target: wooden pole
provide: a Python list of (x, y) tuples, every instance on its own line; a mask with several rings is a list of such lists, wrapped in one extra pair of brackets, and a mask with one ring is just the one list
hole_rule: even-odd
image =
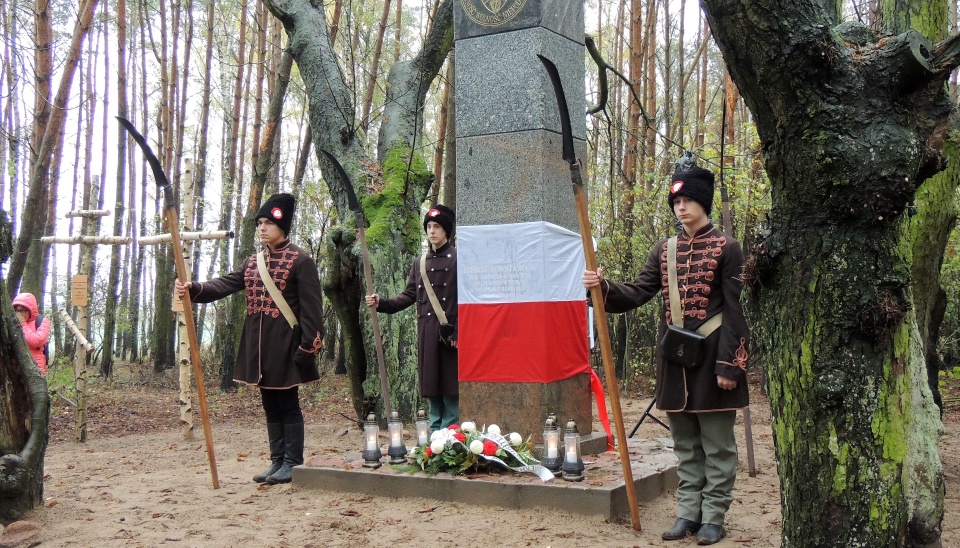
[[(214, 240), (220, 240), (234, 238), (234, 231), (222, 231), (211, 231), (201, 232), (185, 231), (180, 233), (181, 241)], [(157, 235), (145, 236), (138, 238), (137, 243), (141, 245), (152, 245), (170, 242), (172, 238), (170, 234), (159, 234)]]
[[(617, 441), (623, 472), (627, 497), (630, 508), (633, 530), (641, 531), (639, 511), (621, 408), (618, 381), (616, 373), (602, 292), (600, 286), (589, 289), (597, 319), (596, 324), (609, 397), (614, 417)], [(559, 73), (555, 64), (544, 56), (538, 54), (551, 80), (557, 101), (562, 132), (562, 157), (569, 165), (585, 259), (587, 270), (597, 271), (597, 263), (593, 245), (593, 241), (580, 165), (574, 147), (569, 112)]]
[[(372, 278), (372, 272), (365, 232), (365, 221), (362, 210), (349, 177), (343, 167), (335, 157), (324, 149), (318, 149), (329, 161), (340, 179), (347, 194), (349, 209), (355, 213), (361, 248), (361, 253), (367, 294), (370, 295), (374, 293)], [(380, 375), (381, 389), (383, 397), (386, 419), (390, 418), (392, 410), (387, 372), (383, 350), (382, 340), (377, 312), (374, 307), (369, 307), (370, 309)]]
[[(610, 337), (601, 287), (590, 288), (591, 298), (595, 312), (597, 332), (610, 400), (614, 418), (618, 450), (620, 455), (628, 501), (630, 507), (633, 530), (642, 531), (636, 494), (620, 402), (619, 388), (615, 368)], [(571, 164), (571, 172), (574, 182), (573, 187), (577, 209), (579, 226), (582, 238), (587, 271), (596, 271), (598, 267), (594, 250), (591, 227), (589, 222), (587, 202), (581, 178), (579, 164)]]
[(132, 238), (128, 236), (101, 236), (79, 235), (80, 236), (57, 237), (42, 237), (39, 241), (43, 244), (78, 244), (95, 245), (99, 244), (114, 245), (124, 245), (131, 242)]
[[(204, 384), (194, 317), (189, 292), (183, 296), (184, 317), (187, 328), (188, 339), (202, 421), (213, 487), (215, 490), (220, 488), (213, 444)], [(183, 250), (179, 233), (179, 221), (175, 205), (171, 205), (171, 199), (167, 204), (165, 214), (172, 238), (171, 242), (178, 278), (182, 280), (190, 280), (183, 258)], [(165, 191), (172, 194), (168, 186)]]
[[(380, 375), (381, 389), (383, 396), (385, 415), (386, 420), (391, 417), (392, 410), (390, 393), (382, 341), (377, 310), (373, 307), (369, 307), (370, 311)], [(373, 294), (372, 272), (365, 234), (364, 221), (362, 213), (358, 213), (358, 228), (367, 294)], [(344, 182), (349, 186), (349, 180)]]
[[(723, 230), (728, 236), (733, 237), (731, 213), (730, 213), (728, 189), (722, 172), (728, 161), (724, 151), (727, 126), (728, 112), (732, 115), (737, 100), (735, 87), (728, 72), (725, 77), (725, 87), (726, 91), (722, 114), (721, 141), (721, 168), (720, 173), (722, 214)], [(749, 405), (743, 408), (743, 417), (749, 476), (756, 477), (757, 473), (756, 469), (752, 428), (752, 415)]]
[(104, 217), (112, 215), (110, 210), (75, 210), (69, 212), (65, 214), (65, 218), (80, 217), (92, 218), (97, 217)]
[(66, 324), (68, 328), (75, 338), (79, 346), (83, 348), (88, 354), (94, 350), (93, 345), (88, 341), (66, 310), (62, 309), (58, 312), (60, 316)]
[[(129, 121), (121, 117), (116, 118), (133, 137), (145, 155), (150, 165), (157, 183), (164, 195), (165, 218), (170, 231), (172, 248), (178, 279), (189, 280), (183, 257), (183, 248), (180, 237), (179, 222), (173, 190), (165, 174), (159, 161), (144, 138)], [(208, 458), (210, 466), (213, 488), (218, 490), (219, 484), (207, 406), (195, 324), (189, 293), (183, 297), (184, 313), (196, 383)]]

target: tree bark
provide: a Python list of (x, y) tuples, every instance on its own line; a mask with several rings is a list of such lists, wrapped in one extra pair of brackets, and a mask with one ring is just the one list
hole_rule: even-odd
[(53, 102), (53, 111), (45, 126), (44, 135), (38, 148), (37, 159), (32, 170), (28, 192), (23, 211), (19, 234), (8, 273), (8, 290), (11, 295), (18, 293), (30, 246), (35, 245), (42, 233), (45, 207), (51, 174), (51, 164), (55, 163), (54, 155), (62, 141), (59, 137), (65, 122), (68, 101), (73, 78), (81, 55), (82, 43), (89, 30), (98, 0), (85, 0), (79, 7), (79, 19), (74, 30), (58, 90)]
[[(911, 213), (907, 209), (921, 183), (944, 167), (942, 148), (947, 118), (953, 108), (943, 86), (958, 61), (949, 47), (937, 51), (916, 32), (881, 39), (865, 27), (839, 24), (835, 2), (782, 3), (775, 0), (702, 0), (708, 21), (742, 97), (752, 112), (763, 144), (772, 194), (769, 233), (755, 246), (744, 277), (754, 290), (756, 340), (767, 359), (774, 436), (781, 477), (784, 546), (938, 546), (943, 503), (943, 472), (936, 444), (942, 427), (927, 384), (924, 356), (910, 285), (910, 253), (901, 236)], [(933, 497), (925, 510), (916, 505), (922, 497)]]
[(391, 0), (384, 0), (383, 8), (376, 41), (370, 66), (370, 73), (364, 97), (362, 111), (360, 119), (362, 127), (366, 130), (369, 126), (369, 118), (372, 105), (373, 96), (375, 91), (384, 37), (390, 10), (390, 6)]
[[(116, 326), (121, 251), (120, 247), (112, 245), (111, 252), (105, 311), (103, 349), (101, 360), (100, 373), (102, 377), (112, 377), (113, 369), (114, 343)], [(128, 117), (126, 66), (126, 0), (118, 0), (116, 7), (117, 41), (117, 102), (117, 115), (124, 118)], [(126, 138), (123, 128), (118, 126), (117, 171), (114, 209), (113, 236), (120, 236), (122, 232), (125, 212), (126, 166)]]
[[(24, 340), (22, 330), (13, 314), (11, 302), (2, 279), (0, 279), (0, 376), (0, 520), (7, 522), (18, 519), (30, 509), (43, 503), (43, 466), (48, 437), (49, 399), (46, 381), (31, 356)], [(6, 262), (11, 252), (11, 228), (4, 211), (0, 210), (0, 262)]]

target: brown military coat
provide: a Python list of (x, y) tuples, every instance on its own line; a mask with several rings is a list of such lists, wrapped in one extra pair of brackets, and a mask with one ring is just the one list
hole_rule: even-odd
[[(729, 410), (743, 408), (749, 404), (746, 376), (749, 342), (749, 333), (740, 302), (743, 255), (739, 243), (709, 223), (690, 238), (682, 229), (678, 236), (677, 263), (678, 288), (683, 302), (684, 328), (695, 330), (716, 314), (723, 312), (723, 324), (706, 339), (699, 366), (691, 369), (667, 361), (657, 352), (657, 407), (662, 410), (695, 412)], [(664, 324), (671, 322), (667, 268), (667, 239), (654, 246), (637, 279), (633, 283), (619, 284), (603, 280), (604, 299), (607, 312), (627, 312), (647, 302), (659, 292), (662, 296), (665, 311), (661, 318)], [(734, 390), (722, 390), (717, 385), (717, 374), (728, 377), (738, 382)]]
[[(410, 270), (407, 284), (403, 292), (393, 298), (380, 300), (377, 310), (386, 313), (395, 313), (405, 309), (411, 305), (416, 304), (418, 332), (418, 355), (419, 389), (421, 397), (430, 397), (459, 394), (458, 363), (457, 350), (440, 341), (440, 324), (424, 288), (420, 272), (420, 257), (416, 258)], [(448, 242), (436, 250), (427, 250), (426, 273), (449, 323), (457, 326), (457, 302), (456, 249)]]
[(316, 361), (317, 354), (322, 348), (324, 329), (322, 322), (322, 297), (317, 267), (312, 257), (302, 249), (286, 240), (265, 256), (267, 269), (275, 284), (298, 320), (301, 336), (295, 340), (296, 330), (292, 329), (265, 287), (258, 271), (256, 255), (249, 257), (241, 268), (225, 276), (201, 283), (195, 282), (189, 287), (192, 302), (205, 303), (215, 301), (245, 289), (247, 305), (234, 374), (234, 381), (263, 388), (282, 389), (317, 381), (320, 377)]

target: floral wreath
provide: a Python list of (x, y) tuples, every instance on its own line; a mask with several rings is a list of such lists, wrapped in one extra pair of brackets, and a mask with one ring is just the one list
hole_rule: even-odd
[(414, 448), (409, 458), (417, 464), (421, 470), (432, 476), (441, 472), (447, 472), (455, 475), (490, 468), (491, 465), (517, 472), (531, 472), (541, 477), (545, 482), (553, 479), (553, 474), (541, 466), (533, 453), (534, 446), (529, 436), (525, 441), (518, 432), (512, 432), (506, 437), (502, 435), (499, 427), (495, 423), (479, 430), (474, 422), (467, 421), (459, 425), (455, 424), (432, 433), (430, 437), (430, 442)]

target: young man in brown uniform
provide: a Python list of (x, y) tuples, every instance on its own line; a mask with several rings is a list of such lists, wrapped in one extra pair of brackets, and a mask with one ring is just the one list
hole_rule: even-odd
[(438, 204), (426, 213), (423, 224), (430, 246), (425, 255), (425, 274), (446, 317), (447, 325), (442, 326), (428, 295), (421, 272), (421, 258), (416, 259), (411, 267), (407, 285), (402, 293), (393, 298), (383, 299), (377, 294), (367, 295), (365, 299), (368, 306), (375, 307), (377, 311), (391, 314), (401, 311), (416, 303), (418, 327), (418, 370), (420, 396), (428, 400), (431, 432), (459, 422), (459, 392), (457, 338), (457, 252), (450, 242), (455, 230), (455, 212), (449, 208)]
[(246, 292), (247, 306), (234, 373), (235, 382), (259, 387), (267, 424), (271, 459), (271, 467), (253, 477), (257, 483), (286, 483), (292, 480), (292, 466), (303, 464), (304, 436), (304, 422), (298, 394), (298, 386), (320, 380), (316, 357), (322, 346), (324, 332), (321, 289), (317, 267), (311, 256), (288, 239), (295, 208), (295, 196), (281, 193), (271, 196), (261, 207), (256, 216), (257, 230), (263, 246), (264, 266), (277, 289), (299, 323), (293, 328), (267, 288), (259, 272), (257, 254), (248, 258), (239, 269), (227, 275), (205, 282), (175, 283), (181, 297), (188, 290), (193, 303), (210, 303), (242, 290)]
[[(663, 540), (677, 540), (696, 532), (699, 545), (715, 544), (725, 535), (724, 517), (733, 500), (732, 491), (736, 476), (737, 448), (733, 429), (737, 410), (748, 405), (746, 374), (749, 334), (740, 302), (743, 257), (739, 243), (715, 227), (710, 220), (714, 190), (714, 175), (706, 170), (695, 166), (675, 174), (667, 200), (683, 227), (676, 239), (676, 276), (683, 329), (705, 332), (703, 324), (721, 322), (704, 340), (697, 363), (685, 367), (664, 357), (662, 348), (658, 348), (657, 407), (667, 412), (676, 455), (679, 459), (676, 524), (662, 535)], [(619, 313), (635, 309), (660, 293), (665, 306), (663, 324), (672, 323), (668, 266), (668, 238), (653, 247), (637, 279), (632, 283), (617, 284), (603, 279), (601, 270), (584, 272), (583, 283), (586, 288), (601, 286), (607, 312)]]

